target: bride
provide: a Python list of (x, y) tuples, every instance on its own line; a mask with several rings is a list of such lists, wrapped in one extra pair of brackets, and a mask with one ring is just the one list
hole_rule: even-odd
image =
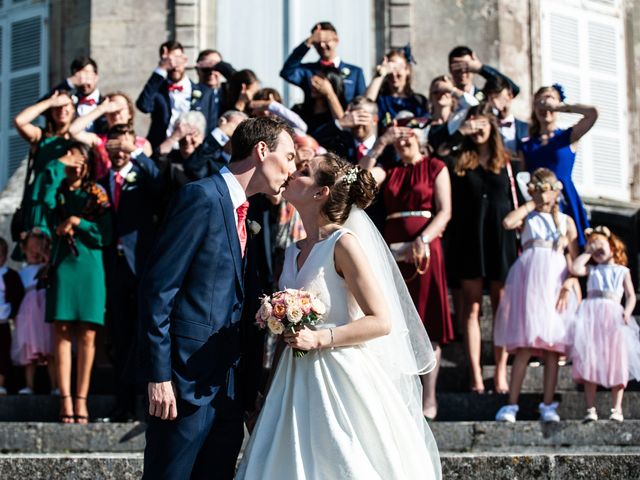
[[(283, 196), (299, 211), (308, 237), (287, 248), (280, 288), (303, 289), (315, 293), (327, 308), (320, 325), (284, 335), (286, 346), (280, 357), (263, 407), (237, 473), (236, 479), (294, 480), (357, 479), (437, 479), (441, 477), (440, 462), (436, 444), (422, 414), (421, 387), (418, 375), (428, 372), (436, 364), (429, 340), (390, 252), (364, 211), (374, 198), (377, 184), (369, 172), (355, 168), (331, 153), (313, 158), (292, 176)], [(303, 357), (294, 357), (293, 348), (309, 352)]]

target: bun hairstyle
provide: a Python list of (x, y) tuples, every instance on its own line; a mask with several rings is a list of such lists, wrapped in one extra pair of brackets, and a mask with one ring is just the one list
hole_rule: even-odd
[(341, 225), (347, 220), (352, 206), (354, 205), (365, 210), (374, 200), (378, 190), (377, 183), (369, 171), (360, 168), (349, 163), (333, 153), (321, 154), (322, 159), (315, 174), (315, 181), (320, 187), (329, 187), (329, 196), (321, 211), (329, 221)]
[(610, 246), (612, 253), (614, 262), (619, 265), (628, 266), (628, 258), (625, 244), (622, 241), (619, 237), (614, 234), (605, 226), (598, 226), (586, 229), (584, 233), (588, 242), (595, 236), (602, 236), (606, 238)]

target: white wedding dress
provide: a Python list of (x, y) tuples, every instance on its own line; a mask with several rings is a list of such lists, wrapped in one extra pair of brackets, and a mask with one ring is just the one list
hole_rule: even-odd
[[(440, 463), (434, 439), (420, 412), (411, 414), (410, 409), (371, 347), (367, 344), (315, 350), (300, 358), (294, 357), (292, 349), (287, 346), (281, 357), (262, 410), (243, 456), (236, 478), (251, 480), (333, 480), (360, 479), (364, 480), (425, 479), (441, 478)], [(294, 244), (287, 249), (279, 288), (305, 289), (318, 295), (328, 309), (319, 328), (335, 327), (354, 321), (362, 315), (344, 280), (335, 272), (334, 247), (338, 239), (349, 231), (342, 228), (314, 246), (302, 268), (297, 268), (298, 247)]]

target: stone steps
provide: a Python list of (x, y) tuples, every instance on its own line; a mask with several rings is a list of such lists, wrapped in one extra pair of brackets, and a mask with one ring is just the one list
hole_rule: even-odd
[[(587, 424), (575, 420), (561, 422), (557, 424), (542, 424), (536, 421), (520, 421), (514, 424), (509, 424), (491, 421), (481, 422), (435, 422), (430, 425), (440, 451), (454, 453), (523, 452), (571, 453), (580, 452), (619, 453), (640, 453), (640, 420), (627, 420), (621, 424), (606, 420)], [(140, 422), (108, 424), (68, 425), (53, 423), (0, 422), (0, 457), (9, 454), (70, 454), (91, 453), (116, 454), (142, 452), (145, 444), (145, 424)]]
[[(498, 409), (507, 402), (507, 396), (489, 393), (482, 395), (465, 392), (438, 392), (439, 409), (438, 420), (445, 421), (478, 421), (493, 420)], [(0, 422), (57, 422), (59, 407), (58, 397), (47, 395), (33, 395), (29, 396), (10, 395), (0, 397)], [(555, 399), (561, 403), (558, 412), (563, 419), (581, 420), (585, 414), (584, 393), (577, 391), (570, 392), (558, 392)], [(115, 397), (108, 395), (89, 395), (88, 408), (92, 419), (107, 416), (115, 405)], [(520, 400), (520, 411), (517, 417), (522, 420), (538, 420), (537, 406), (542, 400), (542, 393), (522, 393)], [(628, 391), (624, 393), (623, 412), (627, 419), (640, 419), (640, 391)], [(603, 418), (607, 417), (611, 406), (611, 392), (601, 391), (596, 393), (596, 408)], [(137, 418), (143, 421), (146, 411), (140, 396), (137, 412)]]
[[(450, 480), (473, 480), (477, 479), (508, 480), (564, 480), (572, 478), (620, 480), (637, 478), (640, 467), (640, 454), (630, 454), (594, 453), (590, 454), (512, 453), (489, 454), (450, 453), (441, 455), (443, 478)], [(0, 470), (6, 479), (35, 479), (54, 478), (60, 480), (131, 480), (141, 478), (143, 459), (141, 453), (131, 453), (121, 454), (112, 453), (108, 454), (13, 454), (0, 456)]]
[[(508, 399), (507, 395), (488, 394), (480, 395), (473, 393), (454, 393), (444, 392), (437, 395), (439, 407), (438, 414), (438, 420), (445, 421), (485, 421), (494, 420), (496, 411), (502, 406), (506, 404)], [(580, 420), (584, 417), (586, 409), (583, 392), (564, 392), (555, 394), (556, 401), (560, 402), (558, 412), (562, 419), (569, 420)], [(538, 405), (542, 400), (542, 393), (524, 393), (520, 395), (518, 419), (523, 420), (538, 420)], [(625, 392), (623, 400), (623, 413), (626, 419), (640, 419), (640, 392)], [(596, 408), (602, 418), (608, 417), (612, 403), (610, 392), (601, 391), (596, 393)]]

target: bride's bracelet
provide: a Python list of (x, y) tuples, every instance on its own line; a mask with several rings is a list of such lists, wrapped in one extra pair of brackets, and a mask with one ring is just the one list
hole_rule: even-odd
[(330, 347), (333, 347), (334, 341), (333, 329), (331, 328), (329, 328), (330, 336)]

